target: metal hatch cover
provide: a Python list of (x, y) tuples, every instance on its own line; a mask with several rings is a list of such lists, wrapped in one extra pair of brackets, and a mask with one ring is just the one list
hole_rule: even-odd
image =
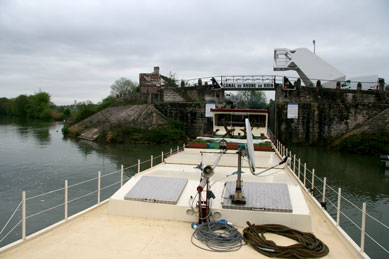
[(292, 207), (287, 184), (275, 183), (246, 182), (243, 182), (242, 193), (246, 200), (246, 205), (237, 205), (232, 203), (231, 195), (233, 196), (235, 192), (235, 181), (226, 182), (226, 186), (225, 191), (223, 196), (222, 207), (228, 209), (255, 210), (269, 211), (284, 212), (292, 212)]
[(142, 176), (141, 178), (131, 189), (124, 197), (125, 200), (131, 200), (149, 202), (158, 203), (173, 204), (177, 204), (177, 203), (188, 180), (184, 178), (156, 177), (158, 176)]

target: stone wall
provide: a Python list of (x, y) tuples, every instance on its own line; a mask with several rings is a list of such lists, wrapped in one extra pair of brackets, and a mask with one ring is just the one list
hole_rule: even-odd
[(163, 92), (163, 101), (166, 102), (208, 102), (213, 101), (217, 103), (224, 103), (224, 90), (212, 90), (210, 86), (196, 86), (194, 87), (166, 87), (162, 90)]
[(155, 107), (163, 114), (168, 118), (182, 122), (184, 124), (185, 130), (190, 137), (195, 137), (203, 135), (208, 132), (212, 129), (212, 119), (205, 117), (205, 103), (171, 103), (163, 103), (155, 104)]
[[(276, 87), (276, 101), (271, 110), (271, 128), (281, 141), (288, 143), (326, 144), (340, 138), (350, 131), (362, 125), (371, 118), (375, 116), (389, 107), (389, 92), (346, 90), (309, 87), (299, 87), (294, 91), (285, 91), (280, 87)], [(287, 113), (288, 103), (298, 103), (298, 119), (287, 119)]]

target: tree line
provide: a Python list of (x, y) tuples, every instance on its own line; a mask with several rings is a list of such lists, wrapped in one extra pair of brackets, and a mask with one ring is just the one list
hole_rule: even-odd
[(50, 94), (41, 91), (31, 96), (23, 95), (19, 95), (18, 97), (9, 99), (4, 97), (0, 99), (0, 115), (5, 115), (14, 116), (37, 119), (50, 120), (54, 114), (53, 104), (50, 101)]

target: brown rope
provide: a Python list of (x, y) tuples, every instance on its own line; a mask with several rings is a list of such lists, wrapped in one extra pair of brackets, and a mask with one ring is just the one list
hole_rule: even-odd
[[(328, 247), (311, 233), (303, 232), (280, 225), (276, 224), (254, 225), (247, 221), (248, 227), (243, 230), (243, 239), (257, 251), (269, 257), (274, 257), (289, 258), (293, 257), (298, 258), (316, 258), (326, 256), (329, 252)], [(274, 241), (266, 239), (264, 235), (267, 232), (284, 236), (297, 241), (299, 243), (288, 246), (278, 246)]]

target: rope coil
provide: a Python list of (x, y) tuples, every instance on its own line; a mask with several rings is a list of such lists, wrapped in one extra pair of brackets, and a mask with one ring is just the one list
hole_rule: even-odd
[[(243, 239), (255, 249), (256, 251), (269, 257), (275, 257), (288, 258), (292, 257), (303, 258), (316, 258), (326, 256), (329, 252), (328, 247), (311, 233), (303, 232), (280, 225), (276, 224), (254, 225), (247, 221), (248, 227), (243, 230)], [(280, 246), (271, 240), (267, 240), (264, 234), (267, 232), (277, 234), (297, 241), (299, 243), (288, 246)]]

